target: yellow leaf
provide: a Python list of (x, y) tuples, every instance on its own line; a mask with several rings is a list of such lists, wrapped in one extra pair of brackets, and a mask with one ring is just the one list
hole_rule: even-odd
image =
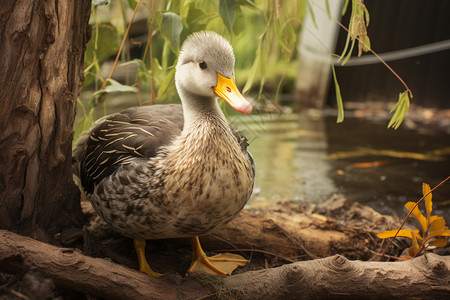
[(447, 244), (447, 240), (445, 239), (437, 239), (430, 241), (427, 246), (428, 247), (432, 246), (439, 247), (445, 247)]
[(428, 222), (427, 220), (423, 215), (421, 211), (416, 207), (413, 207), (417, 204), (413, 202), (409, 202), (404, 206), (409, 210), (407, 211), (411, 211), (413, 208), (415, 209), (412, 212), (413, 216), (420, 222), (424, 235), (427, 231), (428, 226)]
[(429, 221), (432, 210), (432, 195), (430, 187), (427, 183), (423, 183), (423, 187), (422, 188), (424, 197), (426, 195), (427, 195), (425, 198), (425, 203), (427, 215), (427, 218)]
[(430, 217), (429, 220), (429, 224), (430, 224), (436, 220), (437, 219), (442, 218), (442, 217), (435, 215), (434, 215)]
[(442, 230), (438, 230), (431, 233), (427, 236), (424, 242), (425, 242), (435, 237), (440, 236), (450, 236), (450, 232), (447, 227), (444, 226), (444, 227), (440, 229)]
[(420, 230), (413, 230), (412, 233), (414, 235), (417, 240), (421, 240), (424, 239), (420, 236), (419, 231)]
[(445, 226), (445, 219), (444, 221), (443, 217), (437, 217), (430, 225), (430, 234), (434, 232), (436, 232), (440, 230), (443, 230)]
[[(391, 231), (387, 231), (380, 233), (378, 233), (377, 236), (382, 239), (394, 237), (397, 232), (397, 230), (389, 230)], [(403, 229), (401, 230), (400, 230), (397, 236), (400, 237), (406, 237), (412, 239), (412, 234), (411, 230), (407, 229)]]
[[(409, 252), (410, 255), (414, 257), (418, 255), (420, 251), (420, 247), (417, 240), (415, 235), (412, 235), (412, 246), (410, 250), (411, 252)], [(412, 252), (411, 249), (412, 249), (413, 249)]]

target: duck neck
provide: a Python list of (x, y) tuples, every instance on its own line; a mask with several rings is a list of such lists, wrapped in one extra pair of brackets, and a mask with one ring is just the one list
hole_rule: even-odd
[(211, 119), (215, 119), (226, 122), (226, 119), (218, 104), (217, 99), (213, 97), (204, 97), (189, 95), (188, 93), (184, 92), (182, 96), (183, 109), (184, 117), (184, 131), (186, 131), (201, 120)]

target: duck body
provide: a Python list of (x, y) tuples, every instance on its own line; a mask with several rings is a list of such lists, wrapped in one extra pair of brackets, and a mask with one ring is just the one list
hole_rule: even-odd
[(81, 184), (98, 214), (117, 232), (127, 237), (133, 238), (141, 270), (153, 276), (162, 276), (151, 269), (145, 258), (145, 240), (186, 237), (190, 239), (193, 250), (193, 260), (189, 271), (206, 270), (223, 276), (247, 261), (241, 257), (207, 257), (200, 245), (198, 236), (207, 234), (233, 219), (249, 200), (252, 192), (255, 173), (253, 159), (247, 151), (247, 141), (243, 135), (228, 123), (217, 102), (217, 97), (222, 98), (238, 111), (247, 114), (252, 110), (251, 104), (239, 93), (234, 81), (234, 53), (228, 41), (213, 32), (201, 32), (190, 35), (183, 43), (176, 67), (175, 82), (182, 105), (155, 105), (144, 107), (136, 107), (99, 119), (79, 141), (73, 152), (74, 172), (81, 180)]
[[(247, 151), (247, 141), (243, 135), (227, 123), (222, 114), (203, 115), (194, 121), (183, 131), (184, 121), (181, 105), (155, 105), (146, 107), (136, 107), (102, 119), (94, 126), (80, 143), (85, 148), (80, 175), (83, 186), (90, 187), (90, 199), (94, 208), (105, 221), (117, 232), (126, 237), (144, 239), (179, 238), (206, 234), (232, 220), (247, 202), (253, 189), (254, 165), (251, 156)], [(93, 153), (88, 158), (86, 153)]]

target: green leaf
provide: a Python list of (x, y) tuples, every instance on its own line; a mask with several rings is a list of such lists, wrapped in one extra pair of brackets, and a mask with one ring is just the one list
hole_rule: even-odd
[(400, 100), (399, 99), (399, 104), (392, 117), (388, 125), (388, 129), (392, 127), (396, 129), (398, 128), (399, 121), (401, 118), (401, 114), (403, 110), (404, 104), (404, 102)]
[(418, 220), (422, 227), (422, 229), (425, 236), (426, 233), (428, 228), (428, 224), (427, 220), (423, 215), (421, 211), (419, 210), (417, 206), (415, 207), (413, 207), (417, 204), (414, 202), (409, 202), (405, 204), (405, 206), (408, 210), (409, 211), (413, 210), (412, 211), (413, 216)]
[(344, 15), (346, 12), (349, 2), (349, 0), (345, 0), (341, 13), (341, 15)]
[(228, 30), (224, 24), (222, 19), (221, 17), (216, 15), (217, 16), (213, 18), (206, 24), (205, 29), (208, 30), (213, 31), (227, 38), (231, 35), (230, 34)]
[(222, 19), (224, 24), (228, 30), (230, 34), (231, 34), (233, 30), (233, 26), (236, 18), (236, 4), (234, 0), (220, 0), (219, 3), (219, 14)]
[(351, 45), (350, 49), (347, 54), (342, 63), (342, 65), (346, 65), (344, 64), (350, 59), (353, 52), (354, 46), (356, 43), (356, 39), (354, 39), (351, 41)]
[(242, 6), (246, 6), (251, 8), (258, 9), (258, 8), (254, 2), (250, 0), (237, 0), (237, 3)]
[(244, 87), (242, 91), (243, 94), (246, 94), (250, 89), (252, 85), (256, 74), (260, 68), (261, 56), (261, 51), (262, 45), (261, 40), (256, 51), (256, 56), (251, 69), (250, 72), (250, 74)]
[(235, 21), (233, 25), (233, 31), (234, 35), (238, 36), (240, 33), (244, 31), (245, 27), (245, 18), (243, 13), (240, 7), (238, 5), (236, 8), (236, 16)]
[(204, 27), (209, 21), (213, 17), (217, 15), (217, 13), (213, 12), (206, 7), (201, 5), (197, 5), (199, 1), (192, 0), (188, 0), (180, 5), (180, 16), (182, 19), (184, 26), (191, 29), (190, 31), (198, 31), (204, 28)]
[(366, 27), (368, 26), (370, 21), (370, 17), (368, 9), (364, 6), (363, 9), (364, 11), (364, 15), (366, 23)]
[(136, 7), (138, 2), (140, 1), (137, 0), (128, 0), (128, 3), (131, 9), (134, 10), (135, 10)]
[(175, 68), (172, 68), (164, 79), (158, 91), (157, 96), (159, 97), (166, 93), (166, 92), (168, 89), (172, 84), (174, 82)]
[[(100, 64), (111, 56), (117, 53), (120, 43), (117, 32), (113, 26), (109, 24), (101, 24), (101, 25), (93, 27), (92, 39), (87, 43), (86, 48), (84, 59), (84, 65), (91, 69), (96, 65), (100, 65)], [(95, 73), (89, 70), (85, 70), (86, 75), (84, 85), (86, 86), (90, 84), (95, 78)]]
[(274, 29), (275, 35), (277, 39), (279, 44), (285, 51), (289, 53), (291, 52), (291, 48), (288, 46), (287, 42), (289, 42), (287, 37), (283, 34), (283, 27), (284, 27), (290, 22), (288, 21), (283, 25), (281, 27), (279, 22), (275, 22), (274, 25)]
[(308, 8), (307, 7), (307, 1), (299, 1), (298, 4), (297, 16), (298, 20), (303, 21), (306, 14)]
[(171, 51), (176, 54), (178, 52), (180, 35), (183, 29), (183, 23), (180, 16), (172, 12), (166, 12), (161, 14), (160, 28), (161, 34), (165, 40), (169, 43)]
[(370, 38), (367, 36), (365, 36), (363, 51), (366, 52), (370, 50), (371, 48)]
[(74, 129), (74, 133), (73, 142), (74, 140), (73, 146), (75, 146), (77, 141), (81, 137), (82, 133), (89, 129), (94, 123), (93, 112), (94, 114), (94, 107), (91, 107), (88, 113), (87, 113), (85, 108), (83, 104), (79, 98), (77, 98), (77, 100), (79, 107), (81, 107), (83, 113), (83, 117), (82, 118), (77, 124)]
[(103, 89), (101, 89), (93, 93), (93, 97), (101, 94), (106, 93), (120, 92), (124, 93), (128, 92), (135, 93), (139, 90), (135, 87), (126, 85), (123, 85), (116, 81), (112, 79), (108, 79), (108, 85)]
[(312, 6), (309, 2), (308, 0), (308, 5), (307, 3), (309, 13), (310, 13), (311, 18), (316, 29), (318, 29), (318, 26), (316, 21), (314, 12), (312, 8)]
[[(432, 210), (432, 195), (430, 187), (427, 183), (423, 183), (422, 190), (425, 197), (425, 204), (426, 208), (427, 218), (430, 224), (430, 217)], [(428, 196), (425, 196), (426, 195)]]
[(327, 13), (330, 18), (331, 18), (331, 14), (329, 2), (328, 0), (325, 0), (325, 4)]
[[(390, 113), (392, 113), (394, 111), (400, 106), (401, 102), (402, 101), (397, 101), (397, 103), (391, 108)], [(403, 96), (400, 94), (399, 97), (400, 98)]]
[(342, 123), (344, 119), (344, 110), (342, 98), (338, 81), (337, 82), (337, 78), (334, 65), (333, 57), (331, 57), (332, 72), (334, 81), (336, 97), (338, 112), (337, 121), (335, 122), (340, 123)]
[(342, 52), (338, 61), (339, 62), (345, 57), (349, 46), (350, 45), (351, 37), (350, 33), (347, 33), (346, 41), (344, 47), (343, 51)]
[(396, 105), (391, 110), (391, 114), (395, 108), (395, 112), (390, 121), (388, 125), (388, 128), (392, 128), (397, 129), (401, 124), (409, 109), (410, 103), (408, 92), (409, 91), (405, 91), (405, 92), (399, 94), (399, 100), (398, 100)]

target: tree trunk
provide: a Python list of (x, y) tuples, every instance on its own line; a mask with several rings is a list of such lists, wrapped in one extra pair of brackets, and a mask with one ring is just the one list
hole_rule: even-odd
[(248, 272), (226, 277), (205, 275), (199, 272), (183, 279), (178, 276), (155, 278), (104, 259), (85, 256), (73, 249), (53, 247), (10, 232), (0, 230), (0, 271), (14, 273), (25, 272), (30, 268), (37, 270), (44, 276), (52, 279), (58, 285), (86, 294), (94, 295), (107, 299), (284, 299), (406, 299), (447, 299), (450, 294), (450, 257), (427, 254), (409, 261), (397, 262), (375, 262), (351, 261), (340, 255), (319, 259), (293, 263), (274, 268)]
[(0, 10), (0, 117), (0, 228), (4, 228), (45, 241), (53, 240), (56, 233), (64, 233), (75, 227), (81, 228), (82, 215), (79, 203), (79, 192), (72, 179), (71, 162), (71, 147), (73, 135), (73, 128), (78, 92), (83, 79), (83, 63), (85, 46), (90, 36), (89, 20), (91, 0), (71, 1), (19, 0), (21, 1), (1, 1)]

